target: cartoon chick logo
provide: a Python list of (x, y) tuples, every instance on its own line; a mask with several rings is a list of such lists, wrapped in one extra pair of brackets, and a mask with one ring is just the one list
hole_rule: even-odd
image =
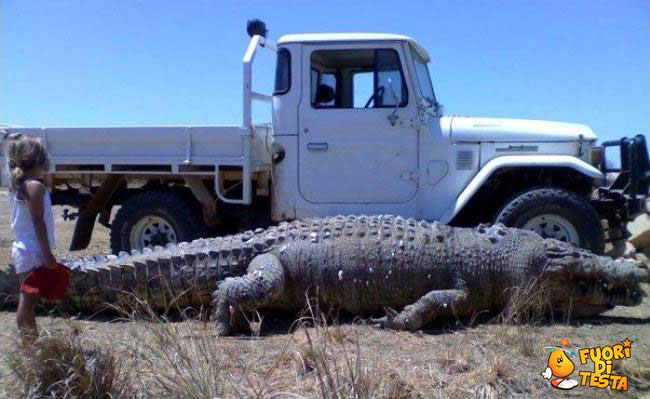
[(582, 348), (577, 351), (581, 365), (585, 365), (590, 359), (594, 366), (593, 371), (581, 370), (579, 374), (581, 378), (580, 384), (575, 380), (568, 378), (575, 369), (575, 365), (568, 356), (574, 356), (575, 352), (563, 349), (568, 345), (568, 340), (564, 337), (561, 342), (562, 348), (554, 347), (543, 347), (544, 352), (549, 349), (548, 366), (541, 374), (545, 379), (550, 380), (552, 386), (558, 389), (569, 390), (579, 385), (599, 388), (603, 389), (608, 387), (612, 390), (628, 391), (628, 376), (612, 374), (612, 361), (630, 358), (631, 354), (632, 341), (627, 338), (619, 344)]
[[(550, 351), (547, 368), (541, 374), (545, 379), (550, 380), (551, 384), (556, 388), (564, 390), (568, 390), (572, 389), (578, 385), (578, 381), (568, 378), (575, 369), (575, 365), (570, 359), (568, 355), (574, 356), (575, 352), (566, 352), (563, 348), (553, 347), (543, 347), (543, 351), (548, 349)], [(568, 340), (564, 337), (560, 343), (564, 347), (568, 345)]]

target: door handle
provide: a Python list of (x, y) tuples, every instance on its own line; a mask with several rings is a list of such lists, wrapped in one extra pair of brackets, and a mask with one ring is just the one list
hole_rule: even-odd
[(323, 152), (328, 150), (328, 143), (321, 142), (319, 143), (308, 143), (306, 148), (310, 151), (315, 151)]
[(399, 118), (399, 116), (394, 112), (387, 117), (391, 126), (395, 126)]

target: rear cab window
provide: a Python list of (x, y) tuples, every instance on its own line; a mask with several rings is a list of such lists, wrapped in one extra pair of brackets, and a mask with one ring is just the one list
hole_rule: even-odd
[(274, 89), (273, 95), (281, 95), (286, 93), (290, 90), (291, 80), (291, 56), (289, 50), (285, 48), (280, 48), (277, 53), (275, 76), (275, 80)]

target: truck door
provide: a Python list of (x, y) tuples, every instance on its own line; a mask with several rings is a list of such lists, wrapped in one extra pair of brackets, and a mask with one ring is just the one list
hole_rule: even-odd
[(315, 203), (404, 203), (415, 199), (418, 186), (418, 148), (417, 109), (402, 54), (402, 43), (381, 42), (370, 44), (336, 44), (304, 45), (302, 52), (302, 72), (303, 80), (302, 95), (299, 107), (299, 165), (298, 176), (300, 193), (308, 201)]

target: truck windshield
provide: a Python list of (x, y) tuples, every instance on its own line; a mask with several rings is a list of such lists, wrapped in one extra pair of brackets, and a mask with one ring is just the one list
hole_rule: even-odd
[(432, 106), (436, 103), (436, 100), (431, 81), (430, 76), (427, 65), (423, 60), (419, 54), (411, 47), (411, 53), (415, 63), (415, 68), (418, 82), (419, 86), (422, 96), (428, 100)]

